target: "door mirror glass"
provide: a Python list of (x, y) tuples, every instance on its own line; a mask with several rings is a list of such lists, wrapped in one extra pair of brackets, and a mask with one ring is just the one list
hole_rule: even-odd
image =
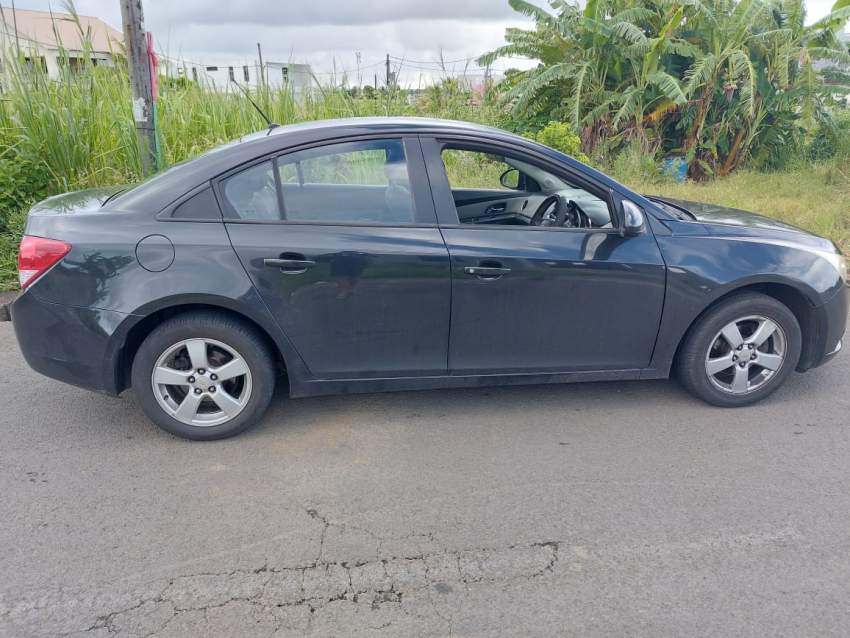
[(500, 177), (500, 182), (503, 187), (513, 190), (519, 190), (520, 186), (520, 173), (518, 169), (514, 168), (510, 168), (502, 173)]
[(643, 211), (634, 203), (629, 200), (623, 200), (622, 204), (623, 216), (623, 234), (629, 236), (637, 235), (643, 232), (645, 228), (645, 219)]

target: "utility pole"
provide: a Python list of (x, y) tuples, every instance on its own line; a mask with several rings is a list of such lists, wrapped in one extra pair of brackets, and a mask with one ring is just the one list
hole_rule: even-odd
[(260, 73), (260, 84), (265, 86), (266, 81), (265, 74), (265, 70), (261, 47), (261, 45), (258, 41), (257, 47), (259, 59)]
[(144, 24), (142, 0), (121, 0), (121, 10), (125, 43), (133, 100), (133, 111), (143, 174), (148, 175), (156, 170), (156, 134), (154, 116), (153, 91), (148, 47)]
[(391, 74), (390, 67), (390, 56), (388, 52), (386, 55), (386, 87), (388, 92), (390, 89), (390, 78)]

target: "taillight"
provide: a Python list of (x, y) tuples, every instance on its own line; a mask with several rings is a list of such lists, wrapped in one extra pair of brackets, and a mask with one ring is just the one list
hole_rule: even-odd
[(34, 283), (37, 279), (58, 262), (71, 250), (71, 245), (63, 241), (25, 235), (21, 241), (18, 256), (19, 283), (22, 289)]

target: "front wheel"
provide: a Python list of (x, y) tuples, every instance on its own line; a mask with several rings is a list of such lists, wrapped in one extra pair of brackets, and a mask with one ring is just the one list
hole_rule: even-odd
[(709, 403), (723, 407), (734, 407), (752, 404), (768, 396), (784, 382), (797, 365), (800, 355), (802, 339), (800, 328), (795, 316), (786, 306), (773, 298), (759, 293), (744, 293), (730, 297), (707, 312), (690, 331), (680, 351), (677, 364), (679, 377), (688, 390)]
[(158, 326), (142, 343), (134, 359), (132, 370), (132, 385), (144, 411), (151, 420), (166, 431), (181, 437), (196, 440), (210, 440), (233, 436), (259, 421), (271, 401), (275, 383), (274, 362), (267, 346), (251, 327), (227, 315), (211, 312), (199, 312), (177, 316)]

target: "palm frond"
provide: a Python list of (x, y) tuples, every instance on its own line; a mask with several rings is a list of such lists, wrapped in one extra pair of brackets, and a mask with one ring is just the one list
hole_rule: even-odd
[(678, 80), (666, 72), (658, 70), (648, 76), (648, 82), (662, 92), (667, 99), (679, 105), (683, 105), (687, 102), (687, 98), (684, 93)]

